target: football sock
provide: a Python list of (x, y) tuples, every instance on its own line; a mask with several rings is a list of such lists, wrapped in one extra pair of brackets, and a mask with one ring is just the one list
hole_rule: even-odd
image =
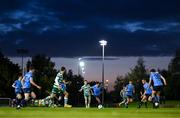
[(64, 97), (64, 105), (67, 105), (68, 101), (68, 98), (66, 97)]

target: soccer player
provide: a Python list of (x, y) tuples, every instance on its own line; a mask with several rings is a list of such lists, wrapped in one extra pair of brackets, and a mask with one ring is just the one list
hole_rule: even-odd
[[(164, 85), (166, 85), (166, 81), (164, 77), (160, 74), (158, 72), (157, 73), (155, 69), (151, 69), (150, 72), (149, 87), (152, 85), (152, 81), (153, 83), (153, 88), (152, 97), (154, 107), (156, 102), (158, 104), (160, 100), (160, 94), (163, 88), (163, 83), (164, 81)], [(163, 79), (163, 82), (162, 81)]]
[(87, 81), (88, 80), (84, 80), (84, 84), (79, 91), (79, 92), (83, 91), (84, 95), (85, 103), (86, 108), (90, 108), (91, 98), (91, 88)]
[(15, 87), (16, 101), (16, 105), (18, 106), (16, 106), (18, 110), (20, 107), (20, 105), (22, 97), (22, 86), (21, 82), (23, 77), (22, 78), (22, 74), (19, 74), (18, 79), (14, 81), (13, 85), (12, 86), (14, 89)]
[(146, 109), (147, 107), (147, 101), (151, 101), (152, 90), (153, 89), (149, 88), (149, 84), (147, 83), (145, 79), (142, 79), (143, 89), (144, 87), (144, 93), (142, 95), (141, 103), (140, 103), (138, 108), (142, 108), (141, 107), (144, 102)]
[(55, 83), (54, 83), (51, 95), (51, 98), (54, 102), (53, 98), (54, 100), (55, 96), (60, 95), (63, 93), (64, 95), (64, 107), (68, 107), (68, 108), (72, 107), (72, 105), (68, 105), (68, 98), (69, 94), (66, 90), (66, 83), (67, 83), (64, 78), (64, 74), (66, 73), (66, 68), (65, 67), (61, 67), (61, 69), (59, 73), (57, 75), (55, 79)]
[(100, 83), (99, 82), (95, 82), (97, 83), (92, 87), (93, 93), (94, 96), (97, 102), (98, 102), (98, 106), (102, 104), (101, 103), (100, 96), (102, 92), (102, 88), (100, 87)]
[(126, 103), (127, 101), (126, 88), (126, 86), (123, 86), (123, 88), (120, 92), (120, 96), (122, 97), (122, 102), (120, 103), (119, 104), (120, 107), (121, 105)]
[(33, 80), (33, 74), (35, 70), (33, 67), (30, 67), (29, 70), (30, 71), (26, 73), (22, 80), (22, 83), (24, 95), (25, 99), (24, 97), (24, 101), (21, 102), (23, 103), (21, 104), (26, 105), (30, 98), (30, 96), (34, 98), (35, 97), (35, 93), (33, 92), (31, 92), (31, 85), (35, 86), (36, 88), (41, 89), (41, 86), (37, 85)]
[(128, 104), (131, 102), (133, 102), (133, 95), (135, 92), (135, 88), (133, 84), (132, 85), (132, 80), (130, 80), (128, 85), (126, 85), (126, 89), (127, 101), (125, 104), (125, 107), (128, 108)]

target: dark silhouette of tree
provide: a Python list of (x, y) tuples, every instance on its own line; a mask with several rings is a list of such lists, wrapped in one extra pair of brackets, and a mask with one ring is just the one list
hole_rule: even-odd
[(174, 99), (174, 97), (175, 99), (174, 94), (172, 94), (172, 92), (174, 88), (171, 86), (173, 86), (172, 79), (172, 75), (168, 70), (162, 69), (164, 70), (159, 70), (159, 72), (166, 80), (167, 84), (168, 85), (164, 87), (165, 95), (166, 99)]
[(18, 75), (20, 72), (20, 68), (17, 64), (13, 64), (8, 58), (4, 57), (4, 56), (0, 51), (0, 97), (8, 97), (13, 98), (15, 96), (14, 91), (15, 90), (11, 87), (13, 83), (17, 78), (18, 80)]
[(139, 58), (137, 61), (137, 65), (132, 69), (131, 70), (130, 74), (129, 72), (128, 75), (128, 79), (133, 80), (133, 82), (136, 82), (138, 80), (142, 80), (144, 78), (148, 78), (148, 77), (145, 67), (144, 63), (144, 59), (143, 58)]
[(172, 59), (170, 64), (169, 65), (169, 71), (171, 75), (170, 79), (169, 77), (168, 79), (168, 83), (169, 85), (167, 86), (171, 86), (171, 93), (175, 99), (180, 99), (180, 86), (179, 88), (180, 84), (180, 50), (177, 50), (174, 58)]
[(73, 75), (72, 69), (71, 71), (70, 69), (67, 75), (67, 79), (70, 83), (71, 84), (67, 85), (67, 90), (69, 93), (69, 102), (74, 106), (76, 106), (84, 104), (84, 101), (83, 94), (78, 91), (78, 89), (79, 91), (82, 85), (83, 85), (84, 79), (82, 76)]

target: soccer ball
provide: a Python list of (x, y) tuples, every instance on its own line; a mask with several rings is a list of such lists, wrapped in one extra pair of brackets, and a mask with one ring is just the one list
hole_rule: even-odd
[(159, 107), (159, 103), (157, 102), (154, 103), (155, 107)]
[(102, 109), (104, 107), (102, 105), (98, 105), (98, 109)]

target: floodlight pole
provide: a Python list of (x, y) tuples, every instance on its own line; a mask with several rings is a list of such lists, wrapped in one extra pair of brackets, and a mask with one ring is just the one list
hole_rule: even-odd
[(104, 44), (102, 47), (102, 84), (103, 88), (102, 95), (102, 105), (104, 105)]
[(104, 59), (105, 55), (104, 57), (105, 49), (106, 44), (107, 46), (107, 41), (103, 40), (99, 41), (99, 42), (102, 47), (102, 90), (103, 88), (102, 93), (102, 105), (104, 105), (104, 87), (105, 89), (104, 84)]

